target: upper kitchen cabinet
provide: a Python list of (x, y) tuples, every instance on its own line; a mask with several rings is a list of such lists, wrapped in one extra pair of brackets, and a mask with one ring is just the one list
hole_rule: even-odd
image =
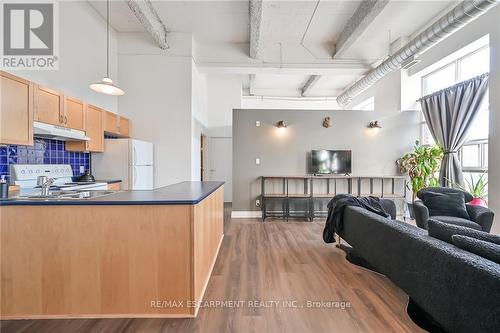
[(35, 90), (34, 97), (34, 117), (35, 121), (37, 121), (54, 125), (64, 126), (65, 121), (64, 114), (64, 96), (60, 93), (52, 89), (35, 84), (34, 89)]
[(73, 129), (81, 130), (85, 130), (85, 117), (86, 103), (72, 97), (64, 96), (64, 126)]
[(117, 114), (107, 111), (105, 111), (105, 113), (104, 120), (105, 118), (104, 131), (108, 134), (117, 134), (118, 132), (118, 118)]
[(66, 149), (70, 151), (79, 151), (102, 152), (104, 151), (104, 113), (105, 111), (99, 108), (92, 105), (87, 105), (85, 116), (85, 122), (84, 120), (86, 134), (90, 139), (90, 141), (80, 142), (66, 142)]
[(130, 131), (130, 122), (128, 118), (122, 117), (114, 113), (105, 110), (105, 121), (104, 130), (106, 134), (121, 137), (129, 137)]
[(118, 131), (119, 129), (119, 134), (123, 137), (130, 137), (130, 120), (127, 118), (119, 116), (119, 126)]
[(0, 106), (0, 144), (8, 144), (33, 145), (33, 83), (8, 73), (0, 71), (0, 87), (1, 91)]

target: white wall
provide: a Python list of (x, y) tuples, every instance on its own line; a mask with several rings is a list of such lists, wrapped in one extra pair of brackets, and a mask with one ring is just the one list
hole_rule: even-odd
[[(162, 51), (146, 38), (137, 38), (138, 34), (131, 34), (123, 33), (118, 36), (118, 53), (119, 72), (118, 77), (122, 86), (128, 93), (124, 96), (120, 97), (119, 102), (120, 113), (130, 118), (132, 123), (132, 137), (152, 142), (155, 146), (155, 188), (191, 179), (192, 143), (192, 62), (189, 49), (173, 48), (177, 53), (173, 54), (168, 51)], [(184, 38), (190, 40), (192, 35), (185, 34)]]
[(214, 137), (232, 137), (232, 110), (241, 107), (241, 98), (242, 80), (240, 75), (228, 74), (208, 74), (207, 77), (208, 99), (208, 118), (209, 136)]
[[(100, 107), (116, 112), (118, 108), (118, 97), (105, 95), (92, 91), (88, 84), (100, 81), (106, 73), (105, 67), (106, 63), (106, 24), (102, 17), (85, 1), (64, 1), (59, 3), (59, 70), (50, 71), (46, 70), (34, 71), (15, 71), (14, 74), (52, 88)], [(118, 64), (117, 59), (117, 40), (115, 31), (111, 28), (110, 35), (110, 76), (116, 81)], [(120, 85), (119, 81), (115, 82)]]
[(191, 180), (201, 180), (201, 135), (204, 134), (206, 135), (208, 122), (208, 109), (207, 105), (208, 101), (207, 92), (207, 75), (199, 72), (193, 61), (192, 66), (192, 114), (192, 134), (191, 151), (192, 155), (191, 160)]
[(489, 203), (490, 207), (496, 214), (496, 220), (493, 225), (492, 233), (500, 234), (500, 94), (498, 93), (500, 90), (500, 30), (498, 27), (498, 17), (500, 17), (500, 7), (497, 6), (489, 17), (491, 26), (496, 28), (490, 32), (490, 48), (491, 52), (490, 63), (490, 92), (497, 92), (495, 93), (490, 93), (490, 112), (489, 145)]

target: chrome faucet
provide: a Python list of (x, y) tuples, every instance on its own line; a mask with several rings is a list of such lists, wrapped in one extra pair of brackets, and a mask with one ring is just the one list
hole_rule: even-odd
[(54, 181), (54, 179), (46, 176), (38, 176), (37, 181), (37, 185), (40, 186), (41, 186), (41, 195), (44, 196), (49, 196), (50, 194), (50, 186), (53, 185)]

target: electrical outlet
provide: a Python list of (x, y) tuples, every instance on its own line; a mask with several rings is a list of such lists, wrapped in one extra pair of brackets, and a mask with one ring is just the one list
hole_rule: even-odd
[(80, 166), (79, 169), (79, 171), (81, 174), (85, 172), (84, 166)]
[(261, 161), (260, 158), (255, 158), (255, 163), (256, 165), (260, 165)]
[(259, 199), (256, 199), (255, 203), (256, 207), (260, 207), (261, 205), (261, 203)]

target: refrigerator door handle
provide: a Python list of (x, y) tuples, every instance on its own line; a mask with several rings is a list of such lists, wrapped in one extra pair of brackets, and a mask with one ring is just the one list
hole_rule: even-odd
[(137, 154), (136, 147), (134, 144), (133, 149), (133, 164), (136, 165), (137, 163), (136, 164), (137, 158)]

